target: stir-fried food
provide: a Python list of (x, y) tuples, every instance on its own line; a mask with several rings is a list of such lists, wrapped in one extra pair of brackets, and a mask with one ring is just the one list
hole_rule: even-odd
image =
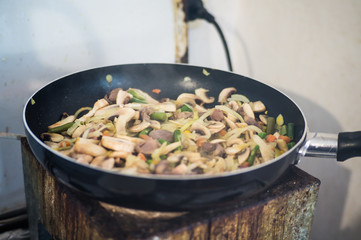
[[(78, 162), (106, 169), (128, 173), (171, 174), (211, 174), (238, 169), (260, 164), (268, 161), (282, 154), (294, 145), (293, 139), (294, 123), (285, 123), (281, 113), (276, 117), (268, 116), (265, 104), (260, 101), (250, 101), (246, 96), (236, 93), (236, 88), (230, 87), (222, 90), (218, 97), (218, 104), (214, 105), (216, 98), (207, 96), (208, 90), (202, 88), (196, 89), (194, 93), (182, 93), (175, 99), (162, 99), (158, 101), (145, 92), (138, 89), (131, 88), (127, 90), (116, 88), (103, 98), (96, 101), (92, 107), (82, 107), (72, 115), (64, 114), (62, 119), (48, 127), (48, 132), (42, 133), (41, 137), (48, 146), (73, 159)], [(214, 107), (207, 108), (208, 104), (213, 104)]]

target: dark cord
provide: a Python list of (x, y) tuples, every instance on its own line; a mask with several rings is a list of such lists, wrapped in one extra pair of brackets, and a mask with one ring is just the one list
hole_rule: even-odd
[(228, 46), (226, 40), (220, 27), (216, 21), (213, 21), (212, 23), (215, 27), (217, 30), (218, 34), (219, 34), (222, 41), (222, 43), (224, 47), (227, 59), (227, 60), (229, 71), (233, 71), (232, 64), (229, 51), (228, 48)]
[(231, 59), (226, 40), (220, 27), (216, 21), (213, 15), (212, 15), (205, 9), (201, 0), (189, 0), (187, 6), (186, 11), (187, 21), (191, 21), (197, 19), (203, 19), (214, 25), (222, 41), (225, 51), (226, 54), (229, 71), (233, 71), (233, 69)]

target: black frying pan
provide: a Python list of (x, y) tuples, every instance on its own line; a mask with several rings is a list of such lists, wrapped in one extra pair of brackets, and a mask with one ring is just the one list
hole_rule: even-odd
[[(31, 148), (37, 159), (49, 172), (66, 185), (85, 194), (106, 202), (134, 208), (152, 210), (185, 210), (212, 207), (226, 203), (235, 198), (243, 198), (264, 190), (283, 174), (289, 165), (297, 163), (300, 155), (307, 154), (307, 149), (311, 144), (312, 153), (323, 151), (329, 153), (334, 151), (339, 160), (361, 155), (361, 132), (347, 133), (342, 133), (338, 140), (340, 144), (328, 141), (323, 144), (323, 137), (317, 139), (316, 144), (308, 141), (306, 145), (307, 125), (304, 115), (297, 105), (285, 95), (274, 88), (252, 79), (229, 72), (194, 66), (174, 64), (132, 64), (97, 68), (72, 74), (56, 80), (43, 87), (32, 96), (25, 106), (23, 118), (27, 137)], [(261, 100), (267, 107), (269, 116), (276, 116), (281, 112), (286, 121), (295, 123), (295, 138), (296, 144), (290, 151), (271, 161), (260, 165), (225, 173), (208, 176), (203, 175), (181, 176), (165, 176), (140, 174), (136, 175), (121, 174), (80, 164), (52, 150), (39, 139), (41, 133), (47, 131), (47, 126), (59, 120), (60, 116), (63, 112), (73, 113), (79, 108), (85, 106), (92, 106), (94, 102), (116, 87), (127, 89), (131, 87), (138, 88), (151, 94), (153, 88), (158, 88), (163, 91), (158, 95), (153, 94), (153, 98), (169, 97), (175, 99), (180, 93), (187, 92), (193, 93), (194, 89), (202, 87), (210, 90), (209, 96), (217, 96), (224, 87), (236, 87), (239, 93), (243, 94), (252, 100)], [(105, 78), (109, 73), (112, 77), (112, 82), (108, 83)], [(204, 68), (209, 74), (204, 75)]]

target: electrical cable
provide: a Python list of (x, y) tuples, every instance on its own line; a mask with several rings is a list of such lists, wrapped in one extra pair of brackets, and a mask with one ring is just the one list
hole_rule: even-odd
[(198, 19), (203, 19), (212, 24), (213, 24), (217, 31), (221, 39), (226, 55), (229, 71), (233, 71), (233, 69), (230, 55), (227, 43), (223, 33), (219, 25), (216, 21), (214, 16), (212, 15), (204, 8), (203, 3), (201, 0), (188, 0), (186, 6), (186, 14), (187, 18), (186, 21), (192, 21)]

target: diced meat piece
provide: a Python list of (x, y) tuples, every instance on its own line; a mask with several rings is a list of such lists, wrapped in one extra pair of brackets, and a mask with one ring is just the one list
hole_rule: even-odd
[(212, 143), (206, 142), (202, 145), (201, 150), (201, 151), (207, 155), (219, 156), (223, 156), (225, 152), (224, 148), (219, 144), (217, 143)]
[(249, 125), (253, 125), (259, 128), (261, 128), (261, 126), (258, 121), (257, 121), (253, 118), (250, 117), (246, 115), (244, 117), (245, 122)]
[(115, 103), (116, 101), (117, 95), (120, 90), (123, 90), (120, 88), (116, 88), (112, 90), (109, 94), (108, 98), (107, 98), (111, 103)]
[(155, 167), (155, 173), (158, 174), (170, 174), (172, 172), (172, 168), (169, 161), (165, 160), (163, 160), (159, 162)]
[(225, 153), (225, 149), (219, 144), (216, 144), (217, 146), (214, 152), (213, 153), (214, 156), (218, 156), (222, 157)]
[(212, 120), (217, 121), (222, 121), (224, 119), (224, 115), (222, 110), (216, 109), (215, 109), (211, 115), (212, 116), (210, 116)]
[(165, 140), (169, 142), (173, 142), (174, 139), (173, 134), (173, 133), (167, 130), (159, 129), (161, 130), (154, 130), (149, 133), (149, 136), (153, 138), (154, 139), (161, 139)]
[(138, 152), (145, 154), (152, 154), (154, 150), (160, 147), (160, 143), (157, 140), (153, 139), (149, 139), (144, 142), (137, 145), (136, 144), (135, 150)]
[(214, 151), (215, 149), (216, 151), (217, 145), (212, 143), (206, 142), (202, 145), (201, 150), (201, 151), (209, 153)]

